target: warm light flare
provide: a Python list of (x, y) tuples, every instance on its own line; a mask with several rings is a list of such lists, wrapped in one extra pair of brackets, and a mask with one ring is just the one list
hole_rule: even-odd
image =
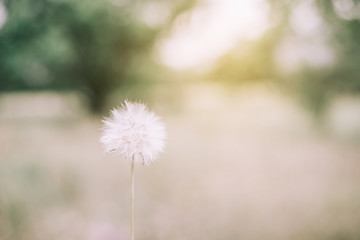
[(267, 2), (263, 0), (248, 0), (244, 1), (230, 0), (218, 1), (208, 0), (201, 4), (193, 11), (179, 18), (171, 34), (159, 44), (160, 59), (167, 65), (176, 69), (186, 69), (206, 65), (213, 62), (217, 58), (231, 49), (242, 39), (255, 39), (261, 36), (269, 26), (268, 19), (270, 8)]

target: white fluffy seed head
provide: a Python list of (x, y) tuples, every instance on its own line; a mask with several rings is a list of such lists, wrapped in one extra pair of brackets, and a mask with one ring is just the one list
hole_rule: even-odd
[(150, 112), (144, 104), (126, 101), (121, 107), (113, 109), (110, 117), (103, 120), (103, 132), (100, 140), (103, 144), (106, 152), (114, 152), (123, 156), (127, 159), (133, 159), (137, 162), (141, 162), (148, 165), (149, 163), (157, 158), (159, 153), (163, 151), (165, 143), (166, 134), (164, 125), (158, 116), (152, 112)]

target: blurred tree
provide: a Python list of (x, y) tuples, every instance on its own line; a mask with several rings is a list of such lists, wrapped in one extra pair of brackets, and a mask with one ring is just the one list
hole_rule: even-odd
[(220, 58), (211, 74), (211, 78), (236, 84), (247, 82), (254, 82), (267, 80), (275, 75), (274, 68), (273, 53), (277, 40), (277, 34), (269, 33), (260, 40), (255, 42), (251, 42), (243, 43), (238, 47), (234, 49)]
[(274, 60), (274, 56), (278, 45), (289, 30), (289, 10), (293, 4), (286, 1), (268, 0), (272, 10), (270, 16), (273, 27), (267, 30), (263, 36), (259, 39), (251, 41), (241, 41), (238, 46), (230, 51), (218, 60), (214, 69), (211, 73), (211, 78), (224, 81), (230, 82), (234, 84), (240, 84), (246, 82), (253, 82), (273, 80), (277, 78), (277, 72)]
[(360, 0), (316, 0), (317, 8), (323, 19), (329, 32), (328, 40), (334, 53), (335, 61), (331, 66), (318, 67), (314, 67), (307, 66), (302, 68), (295, 77), (299, 79), (295, 88), (302, 98), (304, 103), (312, 110), (317, 118), (321, 121), (330, 99), (339, 94), (356, 94), (360, 93), (360, 70), (359, 66), (360, 58)]
[(85, 0), (72, 1), (68, 0), (4, 0), (7, 18), (5, 24), (0, 30), (0, 91), (55, 89), (75, 89), (81, 91), (89, 100), (91, 110), (95, 113), (101, 112), (111, 91), (126, 84), (131, 84), (144, 78), (145, 73), (138, 74), (140, 69), (147, 69), (137, 64), (151, 64), (151, 50), (158, 37), (169, 28), (178, 15), (195, 5), (195, 0), (180, 1), (154, 0), (123, 1), (119, 0), (101, 0), (97, 1)]
[[(359, 66), (360, 58), (360, 0), (267, 0), (271, 7), (270, 18), (271, 26), (260, 39), (250, 42), (241, 42), (239, 46), (225, 54), (216, 64), (214, 69), (210, 74), (210, 78), (230, 83), (241, 84), (245, 82), (275, 81), (291, 90), (314, 114), (320, 121), (332, 96), (341, 93), (360, 93), (360, 70)], [(304, 42), (304, 37), (298, 35), (292, 24), (294, 14), (298, 14), (299, 8), (303, 3), (314, 7), (326, 33), (323, 37), (321, 31), (305, 37), (305, 41), (312, 41), (320, 36), (329, 45), (334, 54), (334, 63), (327, 65), (319, 65), (308, 63), (300, 64), (295, 71), (285, 74), (276, 63), (276, 54), (286, 38), (292, 38)], [(286, 54), (297, 54), (289, 52)], [(303, 18), (308, 17), (304, 14)]]
[(329, 69), (330, 73), (329, 80), (329, 87), (330, 87), (337, 91), (342, 91), (356, 93), (360, 93), (360, 67), (359, 69), (360, 57), (360, 0), (331, 0), (333, 1), (317, 0), (318, 6), (327, 23), (331, 30), (331, 42), (334, 48), (336, 56), (336, 64), (333, 68)]

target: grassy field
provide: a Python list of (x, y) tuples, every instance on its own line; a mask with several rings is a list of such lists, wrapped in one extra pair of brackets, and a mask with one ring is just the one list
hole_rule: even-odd
[[(135, 238), (147, 240), (234, 240), (238, 239), (255, 240), (259, 239), (278, 240), (360, 239), (360, 146), (356, 139), (359, 124), (356, 113), (342, 104), (339, 111), (340, 116), (333, 112), (330, 119), (336, 119), (328, 124), (334, 130), (326, 133), (314, 130), (309, 115), (278, 92), (260, 88), (229, 93), (216, 87), (195, 86), (181, 90), (181, 99), (176, 102), (169, 99), (154, 100), (150, 105), (163, 119), (167, 127), (168, 141), (165, 153), (149, 167), (135, 166), (136, 181)], [(87, 115), (75, 96), (51, 93), (2, 96), (0, 104), (0, 240), (116, 240), (129, 239), (130, 197), (130, 164), (119, 157), (105, 154), (99, 142), (101, 119)], [(346, 117), (346, 111), (352, 114), (351, 120)]]

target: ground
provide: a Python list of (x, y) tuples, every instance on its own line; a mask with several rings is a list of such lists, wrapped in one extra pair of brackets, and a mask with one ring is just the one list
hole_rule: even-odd
[[(157, 95), (166, 97), (156, 99), (149, 104), (162, 118), (167, 127), (168, 137), (166, 150), (159, 159), (148, 167), (140, 165), (136, 166), (135, 227), (135, 239), (175, 240), (180, 239), (208, 240), (217, 239), (272, 239), (276, 240), (295, 239), (360, 239), (360, 207), (360, 145), (353, 136), (347, 138), (340, 134), (341, 129), (354, 133), (341, 123), (334, 131), (316, 131), (308, 114), (284, 95), (272, 89), (260, 88), (231, 91), (212, 86), (197, 85), (177, 90), (182, 93), (174, 99), (158, 90)], [(130, 207), (130, 163), (120, 157), (104, 153), (99, 140), (101, 124), (101, 117), (88, 116), (74, 94), (43, 93), (3, 95), (0, 102), (0, 240), (22, 239), (31, 240), (98, 240), (129, 239)], [(344, 119), (344, 111), (340, 110), (341, 117), (332, 112), (333, 119)], [(338, 126), (333, 121), (329, 126)]]

